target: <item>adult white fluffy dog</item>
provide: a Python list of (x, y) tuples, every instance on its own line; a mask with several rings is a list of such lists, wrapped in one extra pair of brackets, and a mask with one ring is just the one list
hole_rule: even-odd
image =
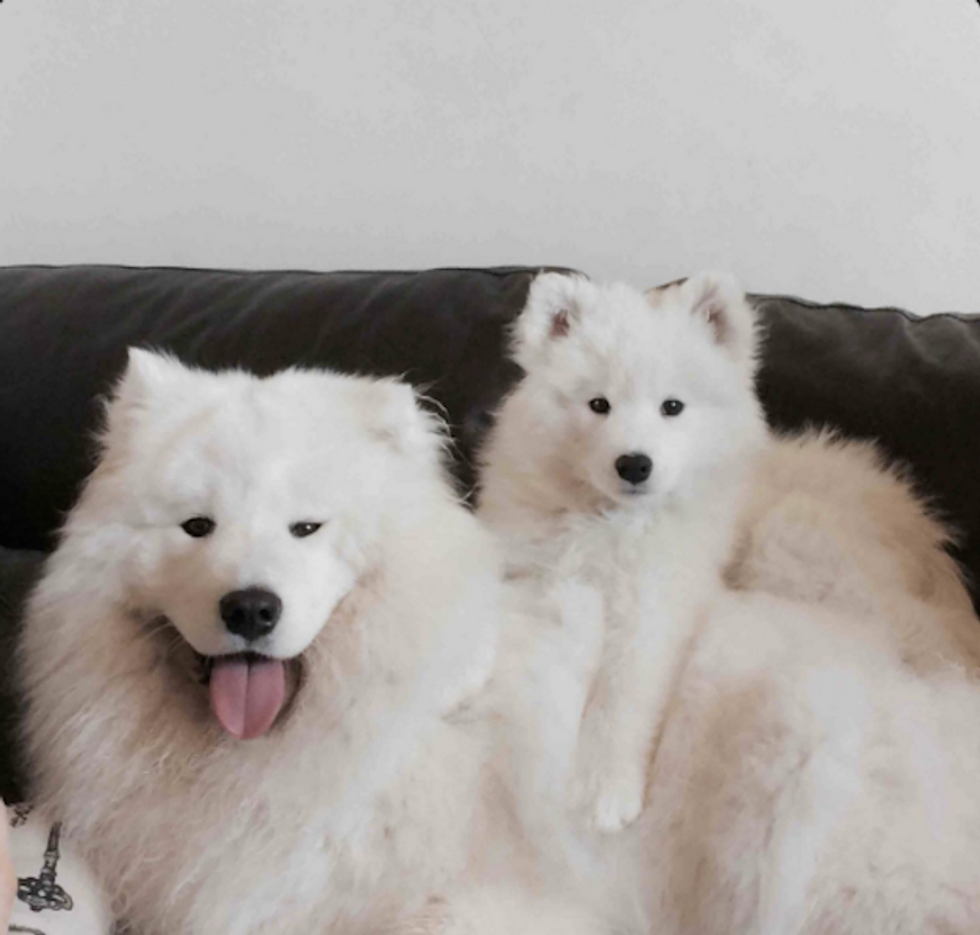
[[(774, 935), (901, 935), (980, 932), (980, 683), (980, 627), (945, 546), (948, 537), (899, 476), (883, 467), (872, 449), (818, 435), (761, 444), (744, 495), (727, 582), (666, 695), (660, 740), (649, 768), (644, 810), (634, 825), (616, 835), (569, 834), (567, 820), (553, 813), (553, 839), (565, 843), (569, 866), (586, 880), (604, 876), (609, 891), (633, 877), (620, 905), (635, 912), (623, 928), (663, 935), (746, 932)], [(504, 530), (527, 601), (553, 608), (524, 619), (532, 631), (504, 639), (499, 678), (512, 684), (511, 703), (564, 730), (564, 740), (542, 728), (531, 733), (552, 743), (536, 781), (559, 790), (576, 778), (579, 721), (566, 712), (590, 710), (596, 678), (607, 665), (610, 640), (605, 602), (554, 591), (569, 560), (554, 562), (554, 553), (570, 547), (554, 533), (576, 528), (573, 514), (592, 510), (598, 523), (622, 509), (598, 495), (589, 500), (590, 464), (608, 468), (608, 453), (580, 427), (587, 414), (562, 416), (577, 396), (587, 403), (598, 358), (621, 386), (654, 384), (680, 360), (701, 360), (702, 370), (687, 377), (723, 391), (729, 386), (704, 352), (696, 359), (685, 342), (713, 339), (705, 328), (675, 329), (676, 343), (642, 341), (656, 324), (624, 335), (603, 323), (603, 295), (620, 301), (623, 295), (570, 279), (562, 291), (546, 278), (524, 314), (558, 324), (543, 331), (547, 341), (567, 341), (576, 322), (568, 307), (598, 318), (561, 360), (566, 372), (562, 385), (530, 378), (503, 409), (490, 452), (491, 521)], [(644, 314), (673, 316), (679, 303), (698, 315), (705, 278), (649, 294)], [(750, 341), (753, 327), (740, 294), (718, 310), (716, 336), (734, 328)], [(602, 575), (602, 557), (573, 549), (570, 558), (584, 563), (574, 577)], [(696, 468), (697, 426), (673, 439)], [(634, 648), (613, 631), (614, 659)], [(558, 298), (551, 310), (534, 303), (544, 295)], [(527, 332), (518, 324), (518, 355)], [(559, 414), (534, 422), (534, 411)]]
[(293, 370), (264, 379), (246, 374), (197, 372), (161, 356), (135, 350), (109, 409), (102, 458), (72, 514), (30, 605), (22, 650), (27, 703), (27, 737), (40, 804), (65, 819), (67, 832), (109, 891), (116, 911), (144, 935), (330, 932), (377, 932), (416, 912), (465, 867), (482, 819), (479, 786), (487, 755), (483, 731), (465, 723), (467, 705), (491, 674), (500, 612), (497, 561), (487, 535), (450, 493), (440, 463), (441, 438), (404, 384)]

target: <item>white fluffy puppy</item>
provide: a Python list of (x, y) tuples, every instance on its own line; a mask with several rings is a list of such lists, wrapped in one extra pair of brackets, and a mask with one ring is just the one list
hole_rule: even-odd
[(543, 591), (558, 581), (577, 580), (599, 589), (604, 603), (605, 644), (583, 721), (571, 798), (596, 828), (613, 832), (634, 820), (642, 808), (646, 773), (669, 695), (700, 618), (720, 586), (722, 568), (732, 548), (737, 515), (751, 466), (767, 435), (754, 387), (756, 345), (753, 314), (740, 290), (727, 278), (704, 273), (675, 288), (642, 294), (624, 285), (599, 285), (579, 276), (546, 273), (536, 278), (515, 329), (514, 356), (527, 375), (504, 403), (485, 451), (479, 515), (506, 543), (511, 574), (539, 579)]
[(65, 820), (66, 832), (109, 891), (116, 911), (144, 935), (375, 932), (418, 909), (465, 866), (481, 808), (478, 788), (487, 753), (480, 729), (461, 729), (458, 718), (492, 671), (498, 619), (498, 566), (490, 537), (449, 492), (440, 463), (441, 438), (406, 385), (320, 372), (289, 371), (269, 377), (191, 370), (166, 357), (136, 351), (109, 407), (102, 458), (65, 526), (62, 539), (30, 604), (22, 649), (29, 747), (39, 803)]

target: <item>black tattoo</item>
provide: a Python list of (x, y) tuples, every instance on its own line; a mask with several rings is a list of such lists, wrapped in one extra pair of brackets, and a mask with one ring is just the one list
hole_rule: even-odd
[(74, 905), (72, 897), (56, 882), (57, 865), (60, 855), (60, 846), (61, 822), (51, 826), (47, 848), (44, 855), (44, 864), (38, 876), (18, 879), (17, 897), (36, 913), (46, 909), (71, 911)]

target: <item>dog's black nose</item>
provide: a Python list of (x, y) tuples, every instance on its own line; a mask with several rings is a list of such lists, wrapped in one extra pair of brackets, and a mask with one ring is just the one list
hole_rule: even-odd
[(246, 589), (230, 592), (222, 597), (219, 604), (220, 614), (228, 631), (251, 642), (269, 634), (275, 627), (281, 615), (283, 604), (277, 595), (263, 588), (252, 587)]
[(615, 463), (616, 471), (621, 478), (631, 484), (636, 485), (644, 483), (649, 477), (652, 472), (653, 464), (652, 459), (643, 453), (634, 453), (620, 456)]

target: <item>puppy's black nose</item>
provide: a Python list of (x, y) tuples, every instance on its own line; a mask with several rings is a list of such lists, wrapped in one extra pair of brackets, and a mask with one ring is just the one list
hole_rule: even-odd
[(653, 464), (652, 459), (643, 453), (634, 453), (620, 456), (615, 463), (616, 471), (621, 478), (631, 484), (636, 485), (644, 483), (649, 477), (652, 472)]
[(220, 614), (229, 632), (251, 642), (269, 634), (275, 627), (281, 615), (282, 609), (282, 602), (276, 594), (263, 588), (253, 587), (231, 592), (222, 597), (219, 603)]

